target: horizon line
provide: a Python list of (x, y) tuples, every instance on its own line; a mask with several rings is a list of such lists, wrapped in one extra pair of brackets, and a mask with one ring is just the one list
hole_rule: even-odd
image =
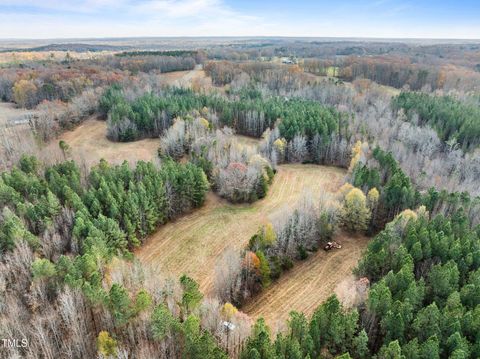
[(211, 35), (160, 35), (156, 36), (109, 36), (87, 37), (14, 37), (8, 37), (4, 38), (0, 37), (0, 41), (14, 41), (37, 40), (108, 40), (131, 39), (200, 39), (202, 38), (207, 39), (211, 38), (216, 39), (336, 39), (359, 40), (445, 40), (468, 41), (480, 41), (480, 38), (470, 38), (426, 37), (373, 37), (351, 36), (329, 36), (307, 35), (300, 36), (278, 35), (237, 35), (233, 36)]

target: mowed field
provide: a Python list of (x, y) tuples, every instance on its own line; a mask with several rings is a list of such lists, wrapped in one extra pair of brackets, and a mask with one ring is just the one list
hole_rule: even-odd
[(241, 309), (253, 318), (263, 317), (272, 328), (281, 328), (292, 310), (302, 312), (309, 317), (319, 305), (334, 293), (347, 306), (351, 305), (356, 296), (355, 279), (352, 273), (368, 243), (368, 237), (352, 237), (340, 232), (336, 239), (342, 245), (342, 249), (327, 252), (320, 250), (310, 256), (307, 260), (297, 262), (295, 266), (277, 281), (250, 301)]
[(136, 255), (139, 260), (145, 264), (150, 265), (164, 273), (178, 277), (185, 273), (198, 281), (203, 292), (207, 294), (213, 293), (215, 265), (222, 252), (229, 247), (239, 250), (245, 247), (252, 235), (257, 231), (260, 224), (268, 222), (271, 215), (285, 206), (292, 206), (307, 192), (310, 196), (314, 196), (322, 190), (334, 192), (341, 186), (346, 172), (342, 169), (332, 167), (313, 165), (290, 164), (279, 166), (277, 174), (266, 198), (252, 204), (240, 205), (232, 205), (210, 193), (204, 206), (195, 211), (161, 227), (156, 233), (152, 235), (142, 247), (137, 250)]
[(112, 163), (122, 163), (125, 159), (132, 164), (139, 160), (150, 161), (158, 157), (157, 153), (159, 146), (159, 139), (146, 139), (134, 142), (129, 142), (125, 143), (109, 141), (106, 137), (106, 121), (91, 118), (87, 120), (73, 130), (66, 132), (47, 146), (46, 151), (52, 151), (58, 149), (58, 142), (61, 140), (65, 141), (70, 147), (70, 151), (73, 158), (80, 163), (84, 163), (90, 166), (95, 165), (102, 158)]

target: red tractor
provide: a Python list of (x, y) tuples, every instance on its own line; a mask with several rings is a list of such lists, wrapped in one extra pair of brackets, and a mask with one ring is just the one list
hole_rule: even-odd
[(328, 243), (324, 246), (324, 250), (326, 251), (330, 251), (332, 249), (340, 249), (343, 247), (340, 244), (334, 241), (330, 241), (332, 242), (326, 242)]

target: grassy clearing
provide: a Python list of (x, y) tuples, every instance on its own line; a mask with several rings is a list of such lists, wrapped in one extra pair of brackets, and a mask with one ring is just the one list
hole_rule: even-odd
[(309, 317), (319, 304), (335, 293), (344, 304), (348, 305), (352, 303), (352, 298), (355, 294), (355, 281), (352, 271), (357, 264), (368, 243), (368, 237), (352, 237), (342, 233), (337, 236), (337, 240), (342, 244), (342, 249), (328, 252), (321, 250), (311, 255), (307, 260), (299, 262), (288, 272), (283, 275), (280, 279), (249, 302), (242, 310), (254, 318), (263, 317), (272, 328), (281, 329), (292, 310), (303, 312)]
[(249, 239), (257, 230), (259, 225), (268, 221), (268, 217), (285, 206), (294, 205), (307, 190), (314, 195), (322, 189), (329, 191), (336, 191), (342, 183), (345, 171), (337, 168), (313, 165), (281, 165), (266, 198), (250, 205), (232, 205), (213, 194), (209, 194), (206, 204), (200, 209), (160, 228), (136, 253), (137, 258), (142, 262), (157, 268), (162, 272), (177, 277), (185, 273), (191, 276), (198, 281), (202, 290), (208, 294), (213, 291), (215, 263), (225, 249), (231, 247), (239, 250), (245, 247)]
[(140, 141), (124, 143), (110, 141), (106, 137), (106, 122), (92, 118), (84, 122), (73, 130), (62, 134), (58, 139), (51, 141), (44, 151), (49, 152), (57, 151), (59, 140), (65, 141), (71, 147), (71, 156), (79, 163), (84, 163), (89, 166), (96, 164), (102, 158), (112, 163), (121, 163), (125, 160), (133, 163), (139, 160), (151, 161), (157, 158), (159, 143), (159, 139), (145, 139)]

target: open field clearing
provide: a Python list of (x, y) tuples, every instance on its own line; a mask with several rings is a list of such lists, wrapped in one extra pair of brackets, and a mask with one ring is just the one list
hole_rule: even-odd
[[(159, 140), (155, 138), (151, 139), (145, 139), (133, 142), (114, 142), (107, 139), (106, 134), (107, 130), (106, 121), (98, 120), (92, 117), (81, 124), (71, 131), (65, 132), (58, 138), (50, 142), (43, 151), (50, 154), (54, 153), (59, 154), (58, 147), (58, 141), (63, 140), (71, 147), (71, 157), (80, 163), (84, 163), (90, 166), (96, 164), (102, 158), (112, 163), (121, 163), (125, 160), (131, 163), (141, 160), (148, 161), (155, 160), (157, 156), (159, 144)], [(172, 72), (159, 75), (159, 80), (167, 85), (182, 86), (187, 86), (195, 80), (207, 80), (205, 73), (199, 66), (193, 70)], [(1, 114), (4, 107), (0, 107), (0, 120), (2, 120)], [(11, 107), (4, 106), (8, 109)]]
[(269, 287), (251, 300), (241, 309), (253, 318), (263, 317), (272, 328), (281, 328), (292, 310), (303, 312), (308, 317), (313, 313), (317, 306), (333, 294), (337, 294), (338, 298), (347, 305), (351, 303), (351, 296), (355, 296), (355, 285), (352, 273), (368, 243), (368, 237), (352, 237), (342, 233), (335, 238), (342, 244), (342, 249), (335, 249), (328, 252), (321, 250), (311, 255), (307, 260), (299, 262)]
[(149, 161), (157, 158), (157, 150), (159, 146), (159, 139), (146, 139), (134, 142), (129, 142), (125, 143), (119, 142), (112, 142), (106, 138), (106, 121), (98, 120), (91, 118), (80, 125), (73, 130), (63, 134), (57, 139), (53, 141), (47, 146), (46, 151), (57, 151), (59, 141), (63, 140), (71, 147), (71, 154), (74, 159), (90, 166), (96, 164), (102, 158), (112, 163), (121, 163), (125, 160), (133, 163), (139, 160)]
[[(250, 205), (232, 205), (210, 193), (204, 207), (163, 226), (147, 240), (146, 244), (137, 250), (136, 255), (143, 264), (151, 265), (163, 272), (178, 277), (185, 273), (197, 280), (204, 293), (211, 293), (214, 285), (214, 274), (216, 262), (224, 250), (229, 247), (239, 250), (245, 247), (249, 239), (258, 229), (259, 225), (268, 221), (268, 217), (278, 210), (285, 206), (292, 206), (299, 200), (305, 191), (309, 191), (313, 196), (322, 189), (329, 191), (336, 191), (342, 183), (346, 171), (338, 168), (314, 165), (291, 164), (279, 166), (278, 172), (266, 198)], [(347, 252), (343, 251), (341, 256), (346, 256)]]
[(0, 126), (10, 125), (14, 125), (15, 121), (22, 122), (23, 116), (26, 114), (33, 113), (35, 111), (16, 108), (15, 104), (11, 103), (0, 102)]

